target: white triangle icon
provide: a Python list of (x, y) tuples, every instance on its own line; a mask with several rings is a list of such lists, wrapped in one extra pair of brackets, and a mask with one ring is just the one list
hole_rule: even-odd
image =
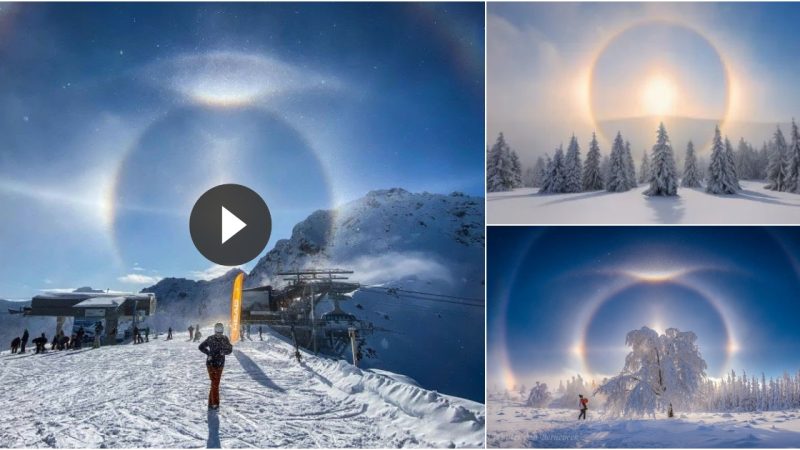
[(221, 232), (222, 244), (223, 244), (248, 225), (245, 223), (223, 206), (222, 207), (222, 223)]

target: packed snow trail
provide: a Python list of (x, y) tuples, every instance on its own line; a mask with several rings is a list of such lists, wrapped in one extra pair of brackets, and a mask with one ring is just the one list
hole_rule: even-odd
[[(484, 441), (484, 405), (471, 401), (445, 396), (381, 375), (358, 369), (346, 363), (305, 354), (301, 365), (293, 357), (293, 347), (278, 337), (265, 333), (263, 341), (244, 341), (234, 345), (234, 353), (227, 358), (221, 385), (221, 406), (218, 414), (206, 411), (209, 382), (203, 356), (185, 332), (168, 341), (161, 338), (139, 345), (122, 345), (42, 354), (10, 355), (6, 350), (0, 357), (0, 382), (5, 388), (0, 400), (0, 447), (238, 447), (444, 447), (448, 446), (481, 447)], [(204, 329), (204, 337), (212, 330)]]
[(800, 439), (800, 411), (784, 411), (737, 413), (704, 413), (676, 414), (676, 418), (644, 419), (604, 419), (597, 411), (590, 408), (587, 420), (577, 421), (578, 409), (540, 409), (489, 400), (489, 425), (487, 433), (488, 447), (523, 448), (527, 447), (576, 448), (796, 448)]

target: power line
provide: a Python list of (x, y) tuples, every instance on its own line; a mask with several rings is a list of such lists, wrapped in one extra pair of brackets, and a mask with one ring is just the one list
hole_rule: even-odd
[[(401, 292), (418, 295), (404, 295), (406, 297), (416, 298), (422, 300), (445, 303), (449, 303), (468, 306), (483, 307), (484, 305), (480, 299), (432, 293), (408, 290), (397, 288), (388, 288), (376, 286), (361, 287), (362, 290), (382, 290), (381, 294), (390, 295), (396, 295)], [(419, 295), (436, 297), (442, 297), (439, 299), (421, 297)], [(445, 300), (445, 299), (466, 300), (466, 301)]]

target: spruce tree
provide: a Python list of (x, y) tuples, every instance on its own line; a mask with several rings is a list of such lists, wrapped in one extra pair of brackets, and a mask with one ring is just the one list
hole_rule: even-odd
[(522, 168), (517, 154), (514, 150), (507, 146), (507, 149), (511, 163), (511, 174), (512, 188), (517, 188), (522, 187)]
[(546, 166), (543, 157), (538, 157), (535, 165), (533, 169), (533, 180), (532, 187), (541, 187), (543, 181), (546, 174)]
[(631, 151), (630, 144), (627, 140), (625, 143), (625, 157), (626, 175), (628, 182), (629, 188), (636, 188), (638, 185), (637, 178), (636, 180), (635, 166)]
[(697, 159), (695, 153), (694, 146), (691, 140), (690, 140), (687, 145), (686, 155), (684, 163), (684, 169), (681, 184), (682, 187), (701, 187), (701, 179), (702, 179), (697, 166)]
[(769, 183), (766, 188), (771, 190), (780, 191), (785, 190), (786, 180), (786, 163), (787, 145), (784, 136), (778, 126), (771, 143), (772, 149), (770, 153), (767, 169), (767, 177)]
[(610, 192), (623, 192), (629, 190), (630, 186), (628, 182), (628, 177), (625, 154), (625, 146), (620, 132), (619, 131), (613, 142), (609, 163), (608, 173), (606, 183), (606, 190)]
[(729, 141), (724, 145), (723, 143), (718, 125), (715, 129), (715, 133), (712, 144), (712, 149), (711, 158), (707, 172), (706, 185), (706, 192), (714, 194), (733, 194), (737, 192), (737, 187), (732, 184), (728, 173), (730, 169), (726, 168), (729, 163), (728, 159), (726, 155), (727, 151), (726, 146), (730, 147)]
[(736, 171), (733, 148), (726, 136), (725, 141), (725, 158), (724, 175), (727, 185), (734, 189), (737, 192), (741, 190), (738, 180), (738, 176)]
[(642, 160), (640, 168), (640, 172), (638, 180), (638, 183), (641, 184), (649, 182), (650, 176), (650, 163), (648, 153), (645, 149), (643, 152)]
[(650, 186), (643, 194), (650, 196), (673, 196), (677, 195), (678, 182), (677, 181), (677, 171), (671, 146), (668, 135), (663, 123), (661, 123), (657, 132), (657, 141), (653, 148), (652, 153)]
[(580, 156), (580, 150), (578, 142), (573, 133), (564, 160), (564, 177), (565, 181), (563, 193), (564, 192), (574, 193), (583, 191), (582, 172), (582, 164)]
[(539, 192), (542, 193), (559, 193), (564, 192), (565, 179), (564, 176), (564, 155), (563, 148), (560, 146), (555, 152), (553, 159), (548, 165), (548, 172), (542, 187)]
[(586, 191), (591, 191), (602, 190), (604, 187), (604, 177), (601, 170), (601, 157), (598, 142), (595, 133), (593, 133), (591, 142), (590, 142), (583, 174), (583, 189)]
[(800, 193), (800, 134), (794, 119), (792, 121), (792, 126), (791, 145), (788, 152), (788, 166), (786, 176), (786, 191), (796, 193)]
[(487, 192), (498, 192), (511, 190), (513, 187), (513, 169), (508, 146), (505, 141), (503, 133), (500, 132), (495, 143), (488, 152), (487, 159)]

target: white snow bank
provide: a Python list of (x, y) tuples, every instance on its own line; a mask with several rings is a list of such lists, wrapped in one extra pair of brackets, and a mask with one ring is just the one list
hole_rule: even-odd
[(795, 224), (800, 222), (800, 194), (772, 191), (764, 189), (766, 182), (752, 181), (741, 181), (742, 192), (734, 195), (710, 195), (702, 189), (678, 188), (678, 197), (647, 197), (642, 194), (649, 185), (642, 185), (627, 192), (617, 193), (602, 191), (565, 194), (555, 194), (539, 195), (534, 188), (517, 189), (509, 192), (489, 193), (487, 197), (487, 224), (732, 224)]

